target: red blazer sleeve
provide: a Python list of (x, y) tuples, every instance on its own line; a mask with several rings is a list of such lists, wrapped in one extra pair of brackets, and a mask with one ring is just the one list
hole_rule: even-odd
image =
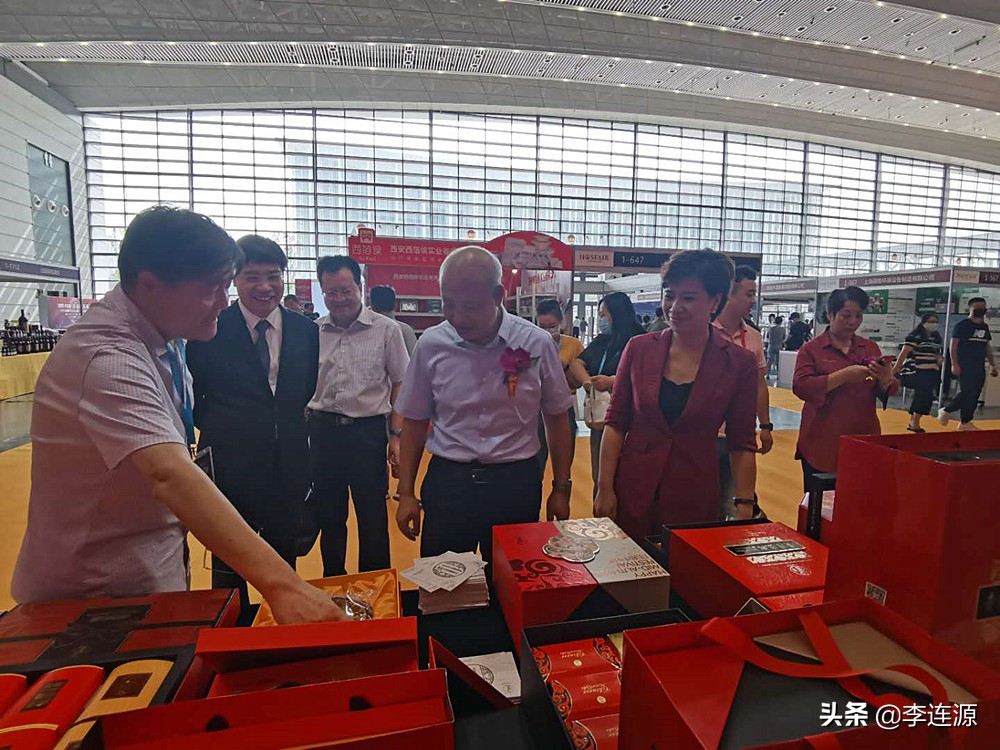
[(805, 402), (821, 406), (826, 400), (828, 384), (828, 375), (818, 374), (813, 347), (806, 345), (797, 352), (795, 371), (793, 377), (793, 385), (792, 389), (795, 395)]
[(624, 433), (629, 431), (632, 424), (633, 414), (633, 388), (632, 375), (634, 344), (636, 339), (632, 338), (627, 344), (624, 350), (617, 370), (609, 408), (605, 420), (605, 425), (614, 427)]
[(736, 390), (726, 412), (726, 436), (729, 452), (738, 450), (757, 451), (756, 430), (757, 402), (759, 381), (761, 377), (755, 361), (748, 357), (741, 357)]

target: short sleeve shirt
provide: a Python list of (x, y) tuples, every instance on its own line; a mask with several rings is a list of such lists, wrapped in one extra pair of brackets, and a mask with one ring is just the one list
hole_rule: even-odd
[(958, 363), (962, 369), (982, 368), (986, 359), (988, 346), (991, 339), (991, 333), (988, 325), (984, 322), (978, 323), (968, 318), (957, 323), (953, 330), (953, 336), (958, 342)]
[[(119, 286), (91, 308), (56, 346), (38, 378), (31, 426), (32, 478), (27, 529), (13, 575), (12, 592), (19, 602), (100, 596), (132, 596), (187, 589), (186, 531), (170, 510), (153, 497), (151, 487), (127, 458), (138, 449), (165, 443), (185, 444), (183, 423), (179, 414), (180, 397), (173, 385), (166, 341)], [(185, 370), (186, 388), (190, 390), (190, 377)]]
[[(426, 448), (434, 455), (460, 462), (505, 463), (531, 458), (539, 452), (538, 420), (539, 414), (565, 414), (572, 404), (558, 352), (550, 335), (528, 321), (502, 311), (503, 318), (496, 339), (483, 347), (464, 341), (447, 321), (428, 329), (419, 340), (396, 402), (396, 412), (408, 419), (433, 421)], [(532, 364), (520, 373), (512, 394), (506, 383), (500, 355), (508, 348), (527, 350)]]
[[(560, 335), (559, 346), (560, 361), (565, 372), (575, 360), (578, 359), (584, 350), (584, 346), (580, 340), (572, 336)], [(574, 393), (576, 390), (571, 388), (569, 392)]]

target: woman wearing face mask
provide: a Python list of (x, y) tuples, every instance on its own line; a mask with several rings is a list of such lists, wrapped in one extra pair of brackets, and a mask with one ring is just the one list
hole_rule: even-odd
[[(645, 334), (637, 321), (633, 304), (625, 293), (616, 292), (606, 296), (599, 304), (599, 317), (597, 323), (597, 336), (578, 358), (589, 376), (581, 383), (586, 391), (592, 389), (599, 392), (612, 393), (619, 364), (626, 345), (635, 336)], [(590, 437), (592, 470), (595, 497), (597, 492), (600, 461), (600, 450), (603, 428), (592, 428)]]
[(875, 342), (857, 335), (869, 300), (868, 294), (858, 287), (851, 286), (833, 291), (828, 300), (827, 309), (830, 324), (826, 331), (806, 344), (798, 351), (793, 379), (793, 392), (804, 402), (796, 456), (802, 463), (804, 478), (816, 473), (836, 472), (840, 437), (844, 435), (880, 434), (880, 425), (875, 409), (876, 397), (892, 395), (899, 389), (890, 365), (882, 362), (882, 353)]
[(905, 342), (893, 368), (893, 375), (898, 376), (903, 387), (912, 389), (914, 393), (909, 412), (911, 416), (907, 430), (917, 433), (927, 432), (920, 425), (921, 417), (930, 413), (932, 403), (940, 385), (940, 376), (943, 359), (943, 343), (939, 330), (939, 319), (935, 313), (924, 313), (920, 323), (906, 338)]
[[(562, 333), (563, 311), (558, 301), (554, 299), (540, 300), (536, 307), (536, 324), (552, 336), (555, 345), (559, 347), (560, 356), (570, 393), (574, 395), (583, 382), (589, 379), (588, 373), (579, 359), (584, 350), (583, 343), (576, 338)], [(548, 457), (548, 451), (543, 422), (540, 419), (539, 432), (541, 446), (538, 456), (538, 460), (543, 473)], [(571, 444), (571, 462), (575, 455), (576, 437), (578, 430), (575, 407), (570, 407), (568, 415), (573, 440)]]
[(719, 521), (719, 472), (715, 446), (719, 429), (725, 421), (734, 483), (736, 518), (750, 519), (754, 508), (757, 391), (760, 375), (754, 355), (711, 324), (711, 318), (729, 293), (734, 275), (733, 263), (723, 254), (710, 249), (677, 253), (663, 271), (664, 309), (669, 308), (670, 329), (631, 340), (621, 361), (604, 432), (595, 516), (609, 516), (636, 541), (656, 532), (662, 524), (702, 523)]

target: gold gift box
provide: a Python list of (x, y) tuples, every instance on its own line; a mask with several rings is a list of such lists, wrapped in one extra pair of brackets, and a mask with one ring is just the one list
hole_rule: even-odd
[[(332, 597), (346, 598), (350, 592), (352, 598), (363, 601), (370, 606), (375, 620), (401, 617), (400, 585), (396, 568), (355, 574), (310, 580), (308, 583), (326, 592)], [(263, 601), (251, 626), (256, 627), (277, 625), (267, 601)]]

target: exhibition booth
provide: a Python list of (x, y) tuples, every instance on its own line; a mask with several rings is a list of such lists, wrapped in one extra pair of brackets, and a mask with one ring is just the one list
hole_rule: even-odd
[[(944, 346), (947, 352), (954, 324), (967, 317), (969, 299), (982, 296), (987, 302), (987, 322), (990, 326), (995, 348), (1000, 345), (1000, 269), (978, 269), (956, 266), (913, 271), (888, 272), (836, 277), (816, 277), (766, 282), (761, 285), (760, 296), (762, 303), (785, 302), (808, 304), (813, 313), (813, 335), (823, 332), (827, 324), (825, 309), (830, 292), (850, 285), (862, 287), (869, 295), (869, 305), (858, 333), (877, 342), (885, 355), (898, 355), (907, 336), (915, 327), (924, 313), (933, 312), (939, 316)], [(790, 388), (794, 370), (795, 352), (782, 352), (780, 356), (778, 386)], [(986, 406), (1000, 406), (1000, 386), (990, 377), (982, 395)]]

